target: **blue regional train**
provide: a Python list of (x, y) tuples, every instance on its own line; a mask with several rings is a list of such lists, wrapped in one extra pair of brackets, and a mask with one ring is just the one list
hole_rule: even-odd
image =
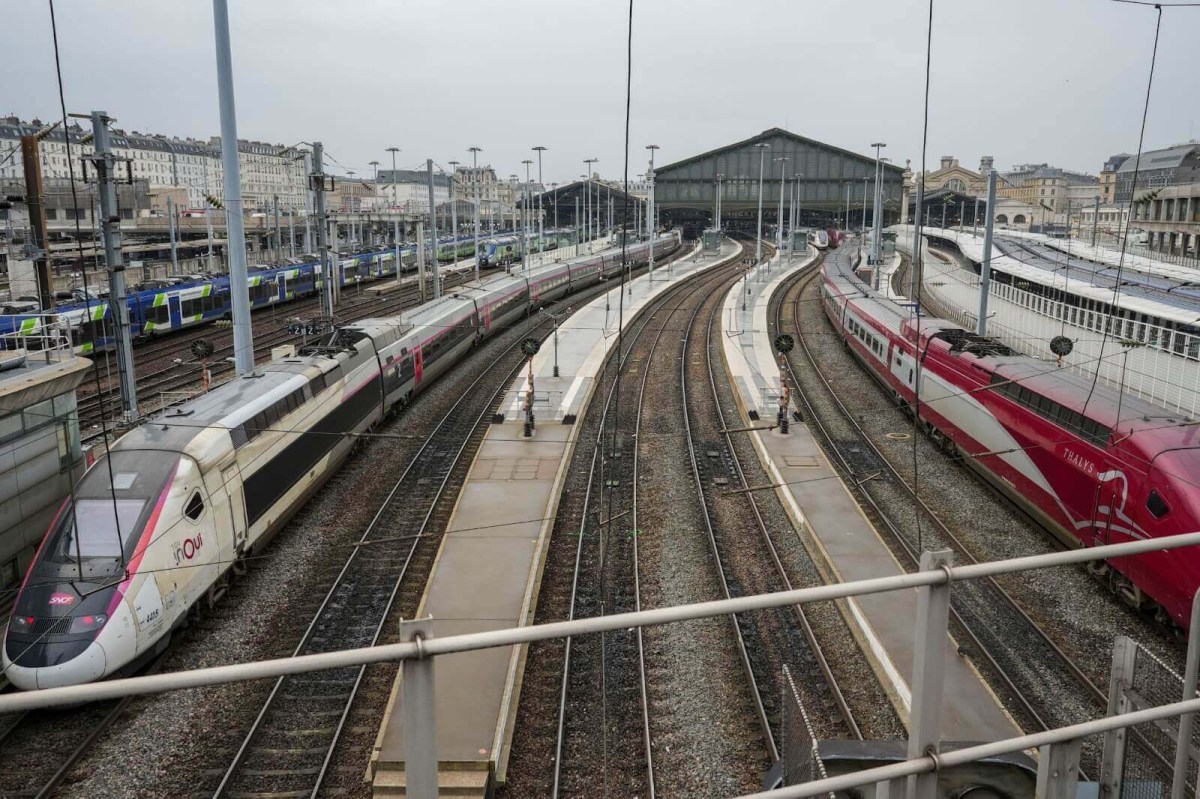
[[(231, 317), (230, 276), (221, 276), (161, 285), (164, 281), (150, 281), (156, 286), (130, 291), (127, 298), (131, 331), (134, 338), (146, 338)], [(275, 267), (251, 267), (247, 280), (251, 309), (282, 304), (319, 293), (323, 284), (318, 261), (305, 262)], [(113, 349), (114, 336), (110, 303), (105, 297), (88, 298), (78, 290), (75, 301), (57, 305), (52, 312), (56, 324), (69, 333), (78, 355)], [(380, 246), (369, 251), (341, 257), (338, 262), (341, 286), (348, 287), (396, 275), (395, 248)], [(24, 314), (0, 316), (0, 337), (14, 334), (37, 335), (50, 315), (31, 312)], [(438, 238), (438, 261), (450, 261), (456, 256), (468, 258), (473, 247), (473, 236)], [(415, 244), (400, 247), (401, 272), (416, 270), (417, 254)], [(498, 265), (483, 257), (480, 266)], [(480, 251), (488, 248), (481, 241)]]

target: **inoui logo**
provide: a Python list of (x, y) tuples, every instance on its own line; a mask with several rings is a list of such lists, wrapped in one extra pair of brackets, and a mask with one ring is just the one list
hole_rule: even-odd
[(176, 566), (184, 561), (193, 559), (203, 545), (202, 538), (202, 533), (198, 533), (195, 537), (184, 538), (183, 541), (175, 546), (174, 554)]

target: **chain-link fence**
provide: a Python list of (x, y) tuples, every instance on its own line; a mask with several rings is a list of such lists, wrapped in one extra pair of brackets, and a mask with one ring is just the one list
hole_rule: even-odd
[[(782, 670), (781, 687), (783, 711), (782, 716), (780, 754), (784, 785), (793, 785), (825, 778), (827, 774), (820, 758), (814, 732), (787, 665)], [(828, 799), (835, 799), (831, 792)]]
[[(1179, 719), (1171, 718), (1156, 722), (1138, 725), (1106, 735), (1104, 746), (1104, 782), (1109, 788), (1109, 795), (1126, 799), (1165, 799), (1171, 795), (1179, 735)], [(1120, 636), (1115, 642), (1109, 714), (1122, 714), (1181, 701), (1183, 697), (1184, 679), (1153, 653), (1132, 639)], [(1185, 782), (1183, 797), (1196, 798), (1196, 761), (1200, 760), (1200, 725), (1192, 725), (1188, 758), (1183, 773)]]

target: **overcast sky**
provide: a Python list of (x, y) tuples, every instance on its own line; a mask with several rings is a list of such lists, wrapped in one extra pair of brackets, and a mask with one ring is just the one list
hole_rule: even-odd
[[(623, 168), (626, 2), (618, 0), (230, 0), (239, 136), (284, 144), (321, 140), (338, 163), (366, 175), (371, 159), (390, 165), (389, 145), (401, 147), (398, 166), (470, 161), (469, 146), (478, 145), (501, 177), (522, 172), (531, 146), (545, 145), (545, 182), (575, 180), (584, 170), (582, 159), (595, 155), (601, 175), (620, 178)], [(630, 177), (646, 170), (646, 144), (661, 145), (655, 162), (665, 164), (777, 127), (865, 154), (871, 141), (883, 140), (892, 159), (920, 164), (927, 4), (920, 0), (635, 0)], [(994, 154), (998, 168), (1036, 161), (1095, 173), (1109, 154), (1135, 151), (1153, 37), (1154, 9), (1105, 0), (935, 0), (927, 163), (936, 168), (939, 155), (952, 154), (973, 168), (981, 154)], [(203, 0), (57, 0), (67, 111), (107, 110), (127, 130), (208, 137), (219, 132), (211, 5)], [(4, 0), (0, 38), (8, 72), (0, 87), (0, 112), (45, 120), (59, 116), (48, 6), (45, 0)], [(1200, 38), (1199, 8), (1166, 10), (1146, 137), (1147, 149), (1200, 137), (1196, 48)]]

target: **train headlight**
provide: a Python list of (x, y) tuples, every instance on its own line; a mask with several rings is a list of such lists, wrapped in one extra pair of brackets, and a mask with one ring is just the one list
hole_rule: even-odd
[(35, 624), (36, 618), (32, 616), (13, 616), (10, 622), (10, 627), (14, 632), (27, 633), (31, 632)]
[(79, 633), (97, 630), (104, 626), (108, 617), (104, 614), (90, 614), (72, 618), (70, 633)]

